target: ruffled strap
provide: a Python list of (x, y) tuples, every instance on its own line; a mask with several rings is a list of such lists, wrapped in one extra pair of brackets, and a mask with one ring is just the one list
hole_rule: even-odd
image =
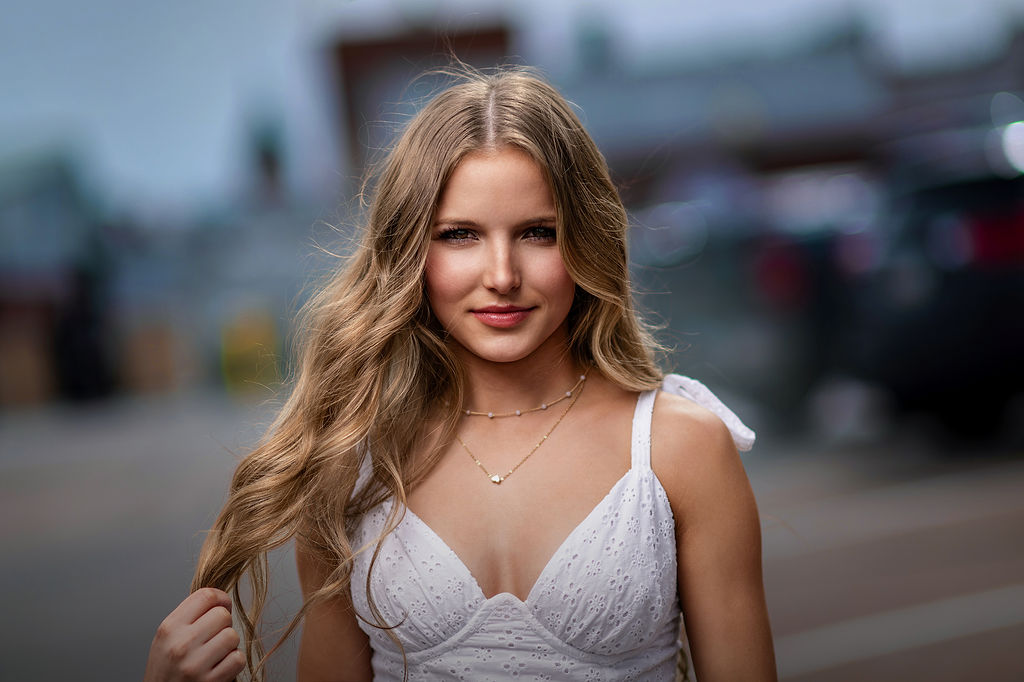
[(662, 387), (664, 391), (687, 398), (712, 412), (722, 420), (728, 428), (738, 451), (749, 451), (752, 447), (756, 437), (754, 431), (741, 422), (738, 416), (727, 407), (701, 382), (686, 376), (675, 374), (670, 374), (665, 376)]

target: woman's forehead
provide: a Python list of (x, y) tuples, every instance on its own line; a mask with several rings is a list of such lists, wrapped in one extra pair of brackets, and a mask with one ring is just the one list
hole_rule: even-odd
[(522, 221), (555, 217), (556, 209), (547, 175), (528, 153), (515, 148), (506, 147), (501, 149), (475, 152), (466, 155), (455, 168), (442, 191), (435, 212), (435, 222), (483, 223), (493, 218)]

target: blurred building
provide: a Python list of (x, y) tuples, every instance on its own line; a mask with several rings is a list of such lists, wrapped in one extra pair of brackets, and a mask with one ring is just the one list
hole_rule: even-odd
[[(344, 241), (355, 216), (358, 179), (441, 78), (417, 76), (456, 57), (470, 64), (539, 63), (574, 104), (607, 158), (634, 219), (633, 256), (644, 309), (671, 323), (666, 335), (679, 351), (672, 360), (724, 392), (750, 396), (799, 421), (818, 388), (838, 376), (881, 386), (899, 403), (927, 404), (916, 395), (937, 390), (919, 377), (934, 375), (925, 335), (965, 325), (961, 317), (981, 300), (1014, 306), (1016, 299), (992, 292), (1015, 289), (1021, 266), (1019, 209), (1013, 184), (1024, 169), (1024, 33), (1017, 26), (1005, 48), (985, 57), (910, 71), (888, 60), (864, 22), (846, 12), (771, 47), (700, 61), (670, 55), (642, 62), (626, 59), (613, 12), (562, 16), (557, 37), (534, 10), (492, 3), (472, 15), (412, 4), (384, 8), (306, 5), (285, 20), (260, 23), (263, 38), (284, 56), (281, 75), (303, 84), (293, 98), (272, 88), (236, 112), (235, 177), (230, 194), (171, 211), (121, 209), (99, 183), (78, 181), (89, 168), (40, 153), (7, 158), (0, 173), (0, 357), (0, 404), (109, 394), (113, 390), (160, 391), (213, 382), (233, 392), (267, 394), (285, 375), (290, 319), (302, 300), (304, 286), (333, 261), (307, 255)], [(1017, 328), (995, 313), (950, 347), (992, 338), (1016, 339)], [(889, 352), (922, 364), (918, 378), (880, 371)], [(971, 292), (951, 318), (933, 302), (951, 297), (948, 289)], [(975, 391), (987, 391), (1016, 373), (987, 371)], [(203, 106), (199, 95), (173, 103), (176, 111)], [(982, 271), (965, 290), (956, 273)], [(901, 327), (911, 313), (938, 321)], [(899, 299), (917, 305), (876, 314)], [(980, 196), (993, 202), (986, 213), (974, 209)], [(1000, 385), (999, 404), (1012, 400), (1009, 387)], [(969, 360), (957, 376), (968, 377), (978, 363)], [(906, 345), (898, 353), (881, 328)], [(325, 195), (323, 178), (330, 176), (334, 191)], [(960, 197), (939, 207), (941, 196)], [(563, 63), (542, 63), (556, 53)]]
[(107, 316), (107, 301), (110, 272), (109, 253), (99, 225), (78, 185), (75, 169), (68, 157), (57, 151), (36, 157), (12, 160), (0, 167), (0, 404), (36, 404), (61, 396), (82, 399), (104, 396), (112, 390), (110, 334)]

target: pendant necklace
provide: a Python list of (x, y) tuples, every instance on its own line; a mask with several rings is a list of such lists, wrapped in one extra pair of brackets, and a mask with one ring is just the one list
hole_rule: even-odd
[(490, 418), (512, 416), (520, 416), (524, 413), (541, 410), (545, 410), (552, 405), (571, 397), (570, 403), (555, 423), (541, 439), (524, 457), (503, 475), (490, 473), (485, 466), (473, 453), (462, 439), (456, 433), (455, 438), (475, 463), (479, 467), (492, 483), (499, 485), (511, 475), (528, 459), (534, 454), (553, 432), (572, 408), (582, 392), (582, 386), (587, 376), (581, 375), (576, 385), (557, 400), (528, 410), (517, 410), (513, 412), (500, 414), (478, 412), (474, 413), (466, 409), (466, 414), (472, 416), (486, 416)]

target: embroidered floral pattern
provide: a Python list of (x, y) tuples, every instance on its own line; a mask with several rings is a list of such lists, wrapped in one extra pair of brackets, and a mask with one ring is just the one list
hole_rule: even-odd
[[(676, 552), (673, 515), (665, 492), (650, 466), (650, 424), (655, 392), (646, 392), (639, 398), (633, 424), (632, 466), (551, 557), (525, 602), (506, 592), (486, 599), (475, 579), (451, 548), (410, 510), (395, 531), (384, 540), (370, 583), (376, 606), (405, 648), (410, 680), (633, 680), (674, 680), (680, 618), (676, 588)], [(385, 630), (360, 622), (372, 642), (375, 680), (402, 680), (403, 656)], [(352, 579), (354, 603), (359, 614), (370, 614), (364, 587), (371, 554), (357, 556)], [(354, 539), (356, 546), (376, 539), (387, 517), (387, 503), (365, 515)], [(702, 402), (718, 400), (698, 384), (682, 382), (670, 374), (664, 387)], [(753, 436), (734, 416), (726, 421), (738, 440), (752, 440)]]

